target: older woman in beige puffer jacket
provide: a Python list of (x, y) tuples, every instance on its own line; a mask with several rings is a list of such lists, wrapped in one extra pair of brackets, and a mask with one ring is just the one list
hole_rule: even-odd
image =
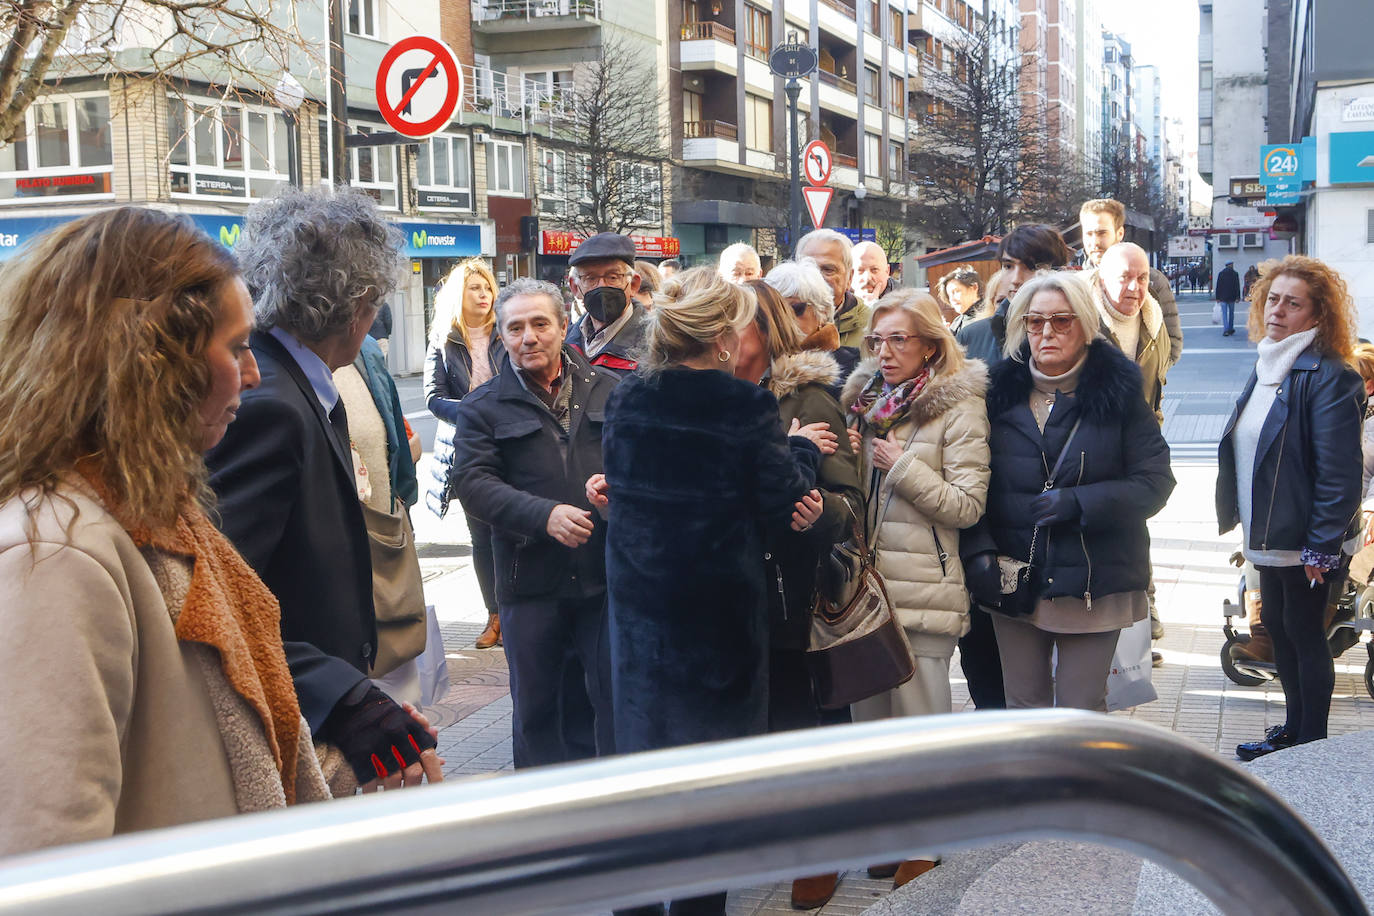
[(984, 402), (988, 371), (982, 361), (968, 360), (943, 323), (935, 300), (925, 294), (903, 289), (881, 299), (874, 308), (867, 339), (872, 357), (860, 364), (846, 384), (842, 399), (852, 425), (861, 436), (870, 531), (876, 531), (878, 566), (916, 658), (917, 673), (906, 685), (855, 705), (854, 716), (860, 720), (951, 711), (948, 667), (958, 638), (967, 631), (969, 603), (959, 556), (959, 531), (976, 523), (984, 511), (989, 474), (988, 423)]

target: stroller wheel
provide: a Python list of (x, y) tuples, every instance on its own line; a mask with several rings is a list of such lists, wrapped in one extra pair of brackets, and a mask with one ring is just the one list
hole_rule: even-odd
[[(1271, 679), (1248, 669), (1243, 670), (1237, 666), (1232, 650), (1235, 646), (1241, 644), (1239, 640), (1228, 639), (1220, 651), (1220, 661), (1222, 669), (1228, 678), (1234, 683), (1241, 686), (1258, 686), (1266, 683)], [(1374, 659), (1371, 659), (1370, 667), (1366, 667), (1367, 681), (1369, 685), (1368, 675), (1374, 675)], [(1374, 696), (1374, 689), (1371, 689), (1371, 696)]]

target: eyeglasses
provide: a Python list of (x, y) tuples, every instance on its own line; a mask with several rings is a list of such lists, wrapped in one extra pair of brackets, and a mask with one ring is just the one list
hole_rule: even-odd
[(919, 339), (916, 335), (895, 334), (886, 336), (872, 335), (864, 337), (863, 341), (871, 353), (877, 354), (883, 343), (887, 343), (894, 353), (904, 352), (909, 345)]
[(1059, 334), (1068, 333), (1077, 320), (1077, 316), (1071, 313), (1061, 313), (1048, 316), (1033, 314), (1026, 315), (1024, 319), (1026, 327), (1030, 333), (1039, 335), (1043, 333), (1046, 323), (1051, 324), (1055, 332)]
[(623, 272), (617, 272), (601, 276), (579, 273), (578, 280), (585, 288), (590, 289), (602, 285), (619, 285), (625, 283), (630, 275)]

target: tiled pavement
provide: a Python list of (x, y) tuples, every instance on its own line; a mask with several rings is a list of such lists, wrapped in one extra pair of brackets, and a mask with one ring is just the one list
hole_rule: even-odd
[[(1234, 535), (1218, 539), (1211, 506), (1215, 475), (1215, 442), (1253, 363), (1253, 348), (1241, 335), (1226, 339), (1209, 322), (1210, 300), (1185, 298), (1181, 305), (1187, 345), (1183, 361), (1171, 371), (1165, 406), (1165, 432), (1173, 448), (1178, 486), (1167, 508), (1151, 523), (1158, 600), (1167, 631), (1159, 645), (1166, 664), (1153, 672), (1159, 700), (1121, 714), (1169, 728), (1228, 758), (1237, 742), (1256, 739), (1267, 726), (1283, 720), (1282, 693), (1277, 684), (1242, 688), (1228, 681), (1220, 668), (1219, 653), (1223, 643), (1221, 601), (1235, 595), (1237, 573), (1226, 561), (1238, 542)], [(446, 697), (429, 711), (440, 728), (440, 747), (448, 777), (488, 774), (511, 767), (510, 712), (504, 657), (499, 650), (473, 650), (472, 643), (486, 621), (473, 577), (462, 514), (455, 512), (442, 524), (422, 510), (414, 516), (425, 570), (427, 595), (440, 615), (448, 654), (451, 689)], [(1356, 646), (1338, 661), (1331, 720), (1332, 735), (1374, 727), (1374, 704), (1363, 688), (1364, 649)], [(820, 914), (856, 914), (882, 897), (891, 881), (875, 881), (860, 872), (846, 873), (836, 896)], [(786, 884), (731, 891), (730, 916), (775, 916), (791, 912)], [(956, 659), (953, 675), (955, 709), (972, 710)], [(422, 411), (414, 381), (401, 380), (407, 411)], [(427, 455), (420, 476), (427, 480)]]

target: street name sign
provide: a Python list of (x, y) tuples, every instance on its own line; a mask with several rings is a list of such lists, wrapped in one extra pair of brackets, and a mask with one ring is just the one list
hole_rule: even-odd
[(826, 144), (819, 140), (813, 140), (806, 146), (803, 156), (803, 166), (805, 177), (811, 185), (819, 187), (827, 184), (831, 176), (833, 164), (833, 158)]
[(462, 70), (453, 52), (444, 42), (426, 35), (413, 35), (396, 42), (384, 54), (377, 70), (375, 88), (377, 105), (384, 120), (397, 133), (415, 139), (423, 139), (441, 131), (453, 117), (463, 92)]
[(816, 51), (808, 46), (797, 42), (787, 42), (774, 47), (769, 55), (769, 65), (772, 73), (785, 79), (794, 79), (808, 76), (817, 69), (818, 59)]

